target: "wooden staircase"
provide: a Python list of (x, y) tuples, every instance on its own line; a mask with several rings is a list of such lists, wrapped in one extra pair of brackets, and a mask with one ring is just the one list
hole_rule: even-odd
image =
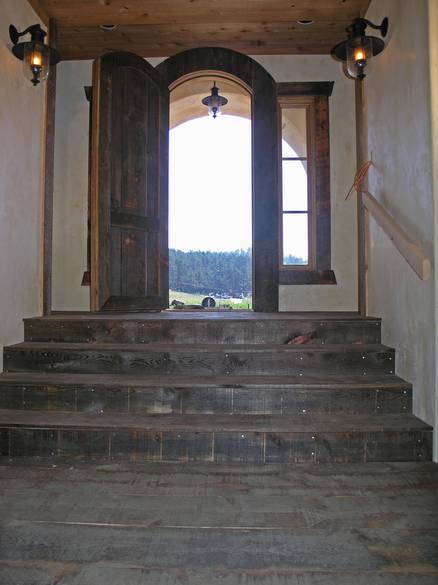
[(28, 456), (117, 458), (144, 461), (191, 461), (273, 463), (400, 461), (424, 461), (432, 458), (432, 429), (412, 415), (412, 386), (395, 375), (395, 351), (381, 344), (381, 320), (348, 313), (262, 314), (247, 312), (172, 312), (145, 314), (61, 314), (25, 320), (25, 342), (4, 349), (4, 374), (0, 374), (0, 454), (9, 457)]

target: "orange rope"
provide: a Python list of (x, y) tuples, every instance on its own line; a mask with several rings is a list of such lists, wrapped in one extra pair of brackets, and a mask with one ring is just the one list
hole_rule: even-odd
[(346, 196), (344, 200), (348, 200), (351, 196), (354, 190), (359, 191), (364, 180), (370, 168), (374, 164), (370, 159), (360, 167), (355, 176), (354, 182), (352, 186)]

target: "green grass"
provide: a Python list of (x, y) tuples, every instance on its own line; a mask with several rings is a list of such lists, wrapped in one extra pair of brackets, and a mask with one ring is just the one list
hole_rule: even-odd
[[(170, 304), (174, 299), (190, 305), (201, 305), (203, 299), (207, 295), (195, 294), (181, 292), (170, 290), (169, 293), (169, 298)], [(231, 302), (227, 299), (216, 299), (216, 307), (220, 308), (228, 306), (234, 309), (251, 309), (251, 298), (243, 298), (239, 303)]]

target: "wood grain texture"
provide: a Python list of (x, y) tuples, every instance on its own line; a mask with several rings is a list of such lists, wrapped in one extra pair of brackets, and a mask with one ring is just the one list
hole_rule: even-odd
[(148, 316), (132, 316), (128, 319), (109, 314), (106, 318), (90, 316), (86, 319), (76, 318), (72, 315), (54, 315), (49, 319), (25, 319), (25, 341), (53, 342), (146, 343), (156, 342), (214, 344), (245, 344), (273, 343), (284, 344), (295, 339), (306, 345), (322, 345), (330, 343), (381, 343), (381, 321), (377, 319), (359, 319), (352, 317), (327, 318), (327, 314), (306, 317), (303, 313), (290, 318), (283, 313), (277, 314), (275, 319), (261, 318), (259, 314), (249, 312), (247, 316), (232, 313), (228, 319), (208, 318), (208, 314), (199, 313), (186, 314), (185, 319), (174, 313), (169, 312)]
[(92, 226), (94, 248), (92, 276), (92, 286), (94, 294), (93, 310), (135, 310), (160, 309), (168, 306), (167, 215), (167, 179), (168, 89), (154, 68), (138, 56), (127, 53), (110, 53), (96, 60), (93, 93), (96, 97), (97, 116), (93, 116), (94, 132), (92, 167)]
[(269, 464), (273, 463), (399, 461), (426, 461), (432, 458), (432, 429), (411, 415), (383, 415), (372, 421), (370, 417), (358, 415), (325, 416), (271, 416), (187, 415), (181, 416), (167, 415), (137, 416), (130, 414), (104, 415), (85, 413), (40, 412), (4, 410), (0, 413), (0, 428), (9, 434), (9, 457), (21, 456), (99, 456), (112, 458), (120, 456), (149, 461), (208, 461), (220, 464), (229, 462), (238, 463)]
[(43, 585), (56, 582), (61, 585), (74, 581), (96, 585), (174, 585), (185, 581), (193, 585), (285, 585), (372, 585), (436, 585), (438, 574), (438, 536), (436, 528), (438, 511), (438, 467), (431, 464), (382, 463), (290, 466), (272, 464), (267, 468), (250, 465), (149, 463), (89, 462), (70, 461), (66, 465), (46, 459), (22, 465), (4, 460), (0, 470), (0, 486), (3, 500), (0, 572), (5, 583)]
[[(333, 46), (345, 37), (345, 29), (354, 18), (364, 14), (369, 4), (369, 0), (349, 0), (345, 3), (334, 0), (316, 0), (310, 4), (302, 0), (297, 0), (292, 4), (286, 0), (218, 1), (199, 0), (195, 2), (188, 0), (153, 0), (146, 3), (136, 0), (117, 0), (97, 2), (90, 0), (80, 0), (74, 3), (51, 0), (39, 0), (40, 9), (60, 22), (60, 49), (64, 59), (87, 59), (94, 58), (110, 50), (131, 50), (143, 56), (157, 56), (172, 55), (183, 50), (205, 46), (221, 46), (251, 54), (328, 54)], [(107, 24), (119, 25), (114, 31), (103, 31), (98, 26)], [(314, 20), (310, 26), (300, 25), (298, 20)]]
[[(42, 222), (42, 303), (43, 315), (49, 315), (52, 309), (52, 263), (53, 229), (53, 203), (54, 181), (55, 135), (55, 113), (56, 91), (56, 65), (50, 67), (50, 71), (46, 87), (44, 119), (45, 123), (44, 130), (42, 183), (43, 187)], [(52, 17), (49, 22), (49, 42), (53, 48), (57, 48), (57, 25)]]
[(306, 375), (323, 371), (328, 374), (338, 373), (366, 375), (394, 373), (395, 359), (394, 350), (379, 344), (358, 346), (341, 344), (309, 347), (292, 345), (213, 345), (125, 344), (48, 344), (33, 342), (7, 347), (4, 352), (4, 371), (37, 371), (73, 373), (115, 373), (181, 375), (225, 375), (231, 377), (235, 375)]
[(85, 374), (70, 375), (66, 374), (32, 373), (19, 372), (0, 375), (0, 409), (11, 409), (106, 413), (111, 412), (122, 412), (136, 414), (269, 414), (275, 415), (344, 414), (368, 414), (409, 413), (412, 407), (412, 386), (395, 376), (369, 376), (365, 382), (361, 377), (328, 375), (299, 377), (287, 377), (271, 376), (266, 379), (248, 376), (233, 377), (233, 381), (226, 377), (207, 377), (194, 379), (181, 376), (145, 378), (118, 374), (94, 376)]

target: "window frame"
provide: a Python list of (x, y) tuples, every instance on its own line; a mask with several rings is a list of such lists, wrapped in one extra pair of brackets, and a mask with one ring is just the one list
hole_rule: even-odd
[[(277, 83), (278, 118), (279, 132), (279, 187), (278, 191), (279, 203), (279, 284), (336, 284), (336, 279), (331, 267), (330, 193), (330, 153), (329, 120), (329, 97), (332, 93), (334, 82), (295, 82), (290, 83)], [(308, 211), (308, 263), (304, 265), (283, 265), (283, 217), (285, 213), (283, 209), (282, 176), (283, 157), (282, 152), (282, 108), (306, 106), (307, 118), (306, 128), (307, 134)]]

